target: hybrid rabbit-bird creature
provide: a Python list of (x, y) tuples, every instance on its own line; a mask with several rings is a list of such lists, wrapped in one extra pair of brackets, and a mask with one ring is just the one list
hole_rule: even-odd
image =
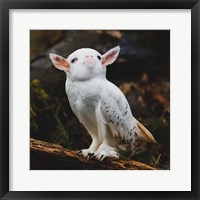
[(97, 159), (102, 161), (106, 157), (112, 157), (119, 158), (118, 150), (122, 143), (123, 142), (129, 143), (132, 150), (133, 151), (138, 144), (139, 140), (156, 143), (156, 141), (151, 133), (139, 122), (133, 117), (129, 104), (121, 90), (112, 83), (106, 79), (106, 67), (114, 62), (117, 58), (121, 48), (118, 46), (102, 55), (94, 49), (86, 48), (79, 49), (69, 55), (66, 59), (56, 54), (50, 53), (50, 58), (53, 64), (56, 68), (65, 72), (67, 76), (65, 88), (71, 108), (79, 120), (84, 126), (92, 138), (92, 142), (89, 148), (81, 150), (79, 153), (85, 157), (93, 156)]

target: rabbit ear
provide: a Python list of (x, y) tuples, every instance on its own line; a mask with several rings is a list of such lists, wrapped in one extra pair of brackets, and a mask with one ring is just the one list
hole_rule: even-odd
[(56, 54), (50, 53), (49, 56), (54, 66), (58, 69), (64, 71), (68, 71), (70, 66), (67, 60), (64, 58)]
[(103, 53), (102, 60), (102, 65), (105, 66), (112, 64), (117, 58), (119, 54), (120, 50), (120, 47), (118, 46), (108, 51), (104, 54)]

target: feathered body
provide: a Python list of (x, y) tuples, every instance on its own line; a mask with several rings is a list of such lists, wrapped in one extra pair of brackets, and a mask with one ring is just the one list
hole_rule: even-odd
[(79, 49), (73, 53), (66, 59), (52, 53), (50, 57), (54, 65), (58, 68), (65, 71), (67, 75), (67, 78), (65, 86), (67, 95), (72, 109), (79, 120), (86, 128), (92, 139), (92, 143), (88, 149), (81, 150), (81, 154), (86, 157), (92, 155), (101, 160), (109, 156), (119, 158), (118, 147), (123, 141), (130, 144), (132, 151), (137, 146), (140, 139), (143, 139), (149, 142), (157, 143), (151, 133), (140, 123), (133, 117), (129, 104), (121, 90), (112, 83), (106, 79), (106, 66), (113, 63), (119, 54), (119, 47), (115, 47), (103, 55), (92, 49)]

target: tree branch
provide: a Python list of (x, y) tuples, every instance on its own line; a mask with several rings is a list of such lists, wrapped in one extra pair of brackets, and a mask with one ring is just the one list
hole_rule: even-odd
[(93, 170), (148, 170), (154, 170), (155, 168), (149, 166), (143, 163), (137, 162), (129, 159), (123, 158), (118, 159), (112, 158), (107, 158), (101, 162), (94, 159), (89, 160), (78, 155), (76, 151), (69, 150), (62, 147), (62, 146), (42, 141), (30, 138), (30, 159), (31, 157), (30, 165), (31, 170)]

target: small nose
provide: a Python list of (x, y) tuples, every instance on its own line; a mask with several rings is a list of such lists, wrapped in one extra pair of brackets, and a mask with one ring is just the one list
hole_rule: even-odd
[(94, 60), (93, 55), (87, 55), (86, 57), (85, 55), (85, 60), (89, 62), (93, 62)]
[(85, 58), (92, 58), (94, 56), (92, 55), (89, 55), (85, 56)]

